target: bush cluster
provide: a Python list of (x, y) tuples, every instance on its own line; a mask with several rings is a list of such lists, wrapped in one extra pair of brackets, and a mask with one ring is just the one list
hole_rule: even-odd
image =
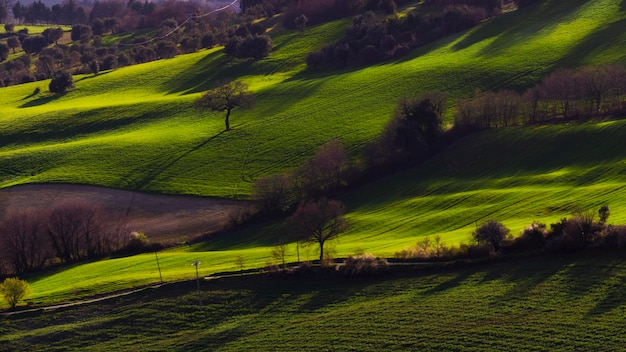
[(501, 1), (448, 0), (448, 1), (432, 1), (423, 3), (419, 10), (409, 13), (406, 17), (389, 16), (381, 16), (372, 11), (353, 17), (352, 26), (347, 29), (344, 37), (338, 42), (326, 45), (319, 50), (310, 52), (307, 56), (307, 64), (310, 68), (329, 67), (341, 67), (358, 64), (370, 64), (396, 57), (404, 56), (413, 48), (423, 45), (446, 35), (458, 32), (473, 27), (485, 19), (500, 13), (502, 8)]
[(438, 235), (433, 242), (428, 237), (420, 241), (414, 246), (398, 252), (394, 255), (395, 259), (434, 261), (489, 257), (498, 254), (508, 254), (532, 251), (544, 251), (548, 253), (569, 253), (589, 248), (626, 249), (626, 226), (616, 226), (605, 224), (608, 217), (608, 206), (602, 206), (597, 213), (600, 221), (596, 221), (596, 213), (591, 211), (576, 211), (571, 218), (564, 218), (548, 227), (544, 224), (535, 222), (523, 229), (520, 235), (516, 238), (510, 237), (508, 228), (496, 221), (488, 221), (477, 228), (473, 233), (474, 244), (463, 244), (458, 247), (444, 245)]
[(365, 253), (360, 255), (354, 256), (351, 255), (343, 261), (343, 264), (340, 268), (340, 272), (349, 277), (368, 276), (379, 274), (388, 270), (389, 264), (385, 258), (380, 258), (373, 256), (375, 255)]

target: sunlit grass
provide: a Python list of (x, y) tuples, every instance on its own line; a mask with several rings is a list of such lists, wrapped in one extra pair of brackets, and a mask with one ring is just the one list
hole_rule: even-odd
[[(469, 95), (475, 89), (526, 88), (555, 68), (610, 62), (626, 63), (622, 50), (626, 42), (626, 17), (618, 0), (580, 1), (571, 2), (548, 1), (539, 6), (506, 14), (468, 31), (413, 51), (410, 57), (370, 67), (314, 72), (304, 70), (305, 53), (342, 35), (348, 19), (308, 28), (303, 33), (278, 29), (274, 33), (275, 52), (260, 61), (230, 61), (216, 48), (174, 58), (110, 71), (98, 75), (75, 76), (76, 90), (59, 97), (46, 93), (47, 81), (0, 89), (0, 187), (32, 182), (86, 183), (135, 190), (248, 199), (252, 182), (260, 177), (294, 168), (312, 155), (317, 147), (332, 138), (339, 138), (354, 154), (378, 134), (400, 97), (436, 89), (449, 92), (453, 98)], [(339, 238), (330, 252), (341, 257), (361, 250), (387, 257), (425, 237), (440, 235), (449, 246), (467, 242), (475, 225), (490, 219), (501, 221), (515, 234), (533, 221), (551, 223), (579, 208), (593, 210), (606, 203), (612, 208), (612, 223), (626, 223), (625, 178), (624, 121), (531, 127), (518, 127), (482, 132), (463, 139), (419, 168), (368, 185), (343, 197), (353, 227)], [(201, 259), (203, 274), (236, 269), (235, 256), (244, 255), (248, 268), (266, 265), (271, 246), (290, 232), (283, 223), (257, 227), (195, 247), (180, 248), (164, 254), (163, 274), (167, 281), (185, 278), (191, 273), (190, 261)], [(156, 278), (151, 254), (81, 265), (61, 273), (33, 278), (33, 301), (50, 302), (66, 297), (74, 285), (79, 292), (93, 293), (152, 282)], [(223, 132), (223, 115), (193, 110), (193, 100), (218, 81), (239, 77), (248, 83), (258, 98), (254, 110), (233, 110), (231, 132)], [(296, 261), (295, 247), (291, 246), (288, 260)], [(316, 258), (314, 246), (304, 256)], [(31, 96), (37, 86), (43, 93)]]

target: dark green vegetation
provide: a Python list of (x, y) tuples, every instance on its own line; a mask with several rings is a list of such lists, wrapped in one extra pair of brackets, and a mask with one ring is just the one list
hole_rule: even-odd
[(519, 351), (566, 350), (620, 350), (626, 343), (624, 313), (626, 309), (626, 296), (623, 287), (626, 276), (626, 257), (622, 254), (590, 253), (558, 257), (539, 257), (506, 263), (478, 265), (467, 269), (444, 270), (407, 275), (401, 274), (371, 279), (346, 279), (248, 277), (213, 280), (201, 284), (203, 308), (199, 310), (193, 281), (165, 286), (106, 302), (65, 310), (42, 312), (3, 318), (0, 322), (0, 349), (8, 351), (21, 350), (72, 351), (125, 350), (140, 346), (143, 351), (232, 351), (253, 350), (291, 351), (472, 350), (515, 350)]

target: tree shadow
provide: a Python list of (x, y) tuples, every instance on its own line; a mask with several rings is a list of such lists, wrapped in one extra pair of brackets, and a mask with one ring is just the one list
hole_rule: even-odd
[[(62, 97), (64, 95), (62, 95), (56, 94), (52, 95), (45, 96), (32, 100), (21, 105), (17, 108), (27, 108), (39, 106), (55, 101)], [(29, 97), (35, 96), (32, 94)], [(28, 97), (24, 98), (28, 100)]]
[[(593, 56), (601, 56), (602, 53), (614, 51), (616, 47), (623, 47), (626, 43), (626, 19), (621, 19), (610, 24), (590, 34), (582, 40), (565, 56), (559, 62), (560, 66), (575, 67), (583, 66), (589, 64), (589, 59)], [(626, 63), (626, 53), (618, 60)], [(626, 1), (621, 4), (625, 7)]]
[[(221, 135), (227, 131), (222, 131), (205, 140), (188, 150), (182, 153), (178, 156), (172, 159), (168, 155), (166, 163), (159, 166), (158, 162), (149, 167), (151, 171), (144, 176), (141, 180), (135, 181), (133, 183), (133, 189), (140, 190), (150, 183), (159, 175), (187, 156), (203, 147), (213, 140), (221, 136)], [(131, 178), (128, 175), (122, 178), (130, 182)], [(145, 167), (142, 167), (142, 170), (145, 170)]]
[[(502, 15), (488, 22), (476, 29), (470, 31), (466, 37), (453, 46), (454, 51), (462, 50), (489, 38), (494, 38), (493, 41), (480, 50), (479, 54), (483, 56), (491, 56), (498, 55), (511, 48), (530, 38), (538, 36), (541, 32), (555, 27), (573, 17), (580, 7), (591, 0), (574, 0), (559, 4), (554, 0), (551, 1), (545, 1), (533, 6)], [(527, 21), (530, 17), (534, 21)]]
[(448, 280), (444, 281), (429, 289), (424, 291), (423, 295), (431, 295), (448, 291), (460, 286), (475, 272), (467, 269), (463, 269), (465, 270), (454, 272), (453, 274), (454, 276)]
[[(61, 124), (57, 121), (46, 121), (39, 124), (37, 130), (19, 131), (4, 135), (0, 132), (0, 146), (4, 146), (13, 143), (39, 142), (47, 140), (61, 140), (71, 137), (120, 128), (145, 119), (153, 119), (155, 115), (153, 111), (147, 112), (138, 116), (132, 116), (117, 114), (117, 110), (113, 108), (99, 108), (99, 109), (77, 113), (71, 116), (77, 121), (81, 121), (81, 124)], [(118, 116), (118, 119), (97, 119), (93, 117), (107, 115), (107, 111), (112, 111), (110, 115)], [(55, 100), (60, 97), (52, 96), (41, 99), (50, 99)]]

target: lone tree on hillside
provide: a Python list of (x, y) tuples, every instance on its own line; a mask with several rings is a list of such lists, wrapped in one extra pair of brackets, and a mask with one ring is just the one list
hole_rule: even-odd
[(26, 297), (30, 292), (29, 286), (27, 282), (16, 278), (7, 278), (0, 286), (0, 292), (4, 298), (11, 308), (15, 308), (18, 302)]
[(340, 201), (324, 198), (317, 200), (305, 201), (301, 203), (296, 211), (291, 217), (291, 221), (296, 232), (303, 239), (310, 242), (319, 244), (320, 252), (320, 263), (322, 263), (324, 258), (324, 245), (326, 241), (337, 238), (339, 234), (347, 229), (349, 225), (347, 221), (344, 217), (345, 209), (344, 205)]
[(246, 84), (240, 81), (234, 81), (219, 86), (204, 93), (195, 103), (196, 108), (203, 110), (208, 110), (226, 112), (225, 123), (225, 130), (230, 131), (230, 122), (229, 120), (231, 112), (235, 107), (248, 108), (252, 107), (254, 103), (254, 96), (250, 93)]
[(74, 87), (73, 76), (68, 72), (62, 71), (58, 71), (53, 74), (49, 87), (50, 92), (58, 94), (63, 94)]
[(479, 243), (484, 243), (490, 245), (496, 252), (500, 251), (503, 242), (509, 234), (510, 230), (501, 223), (493, 220), (490, 220), (480, 226), (474, 231), (472, 235), (475, 240)]

